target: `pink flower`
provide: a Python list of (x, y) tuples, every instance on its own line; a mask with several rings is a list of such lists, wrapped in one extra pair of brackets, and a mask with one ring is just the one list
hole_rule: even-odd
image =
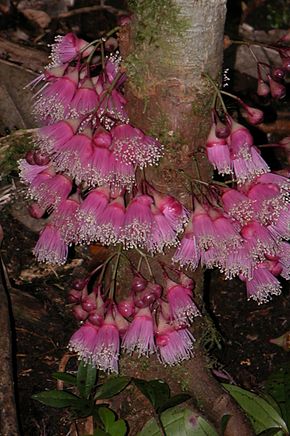
[(118, 373), (118, 363), (120, 342), (119, 333), (118, 329), (112, 315), (110, 309), (106, 316), (103, 324), (98, 330), (95, 342), (92, 359), (94, 365), (98, 368), (104, 371)]
[(83, 241), (87, 243), (98, 239), (99, 218), (107, 206), (109, 201), (109, 189), (104, 187), (100, 187), (90, 191), (80, 206), (77, 214), (78, 228), (78, 232), (77, 239), (79, 243)]
[(200, 250), (198, 246), (197, 239), (193, 233), (192, 216), (189, 222), (186, 227), (185, 232), (181, 240), (180, 244), (174, 254), (173, 259), (172, 257), (173, 262), (178, 262), (182, 266), (189, 267), (193, 270), (197, 269), (200, 259)]
[(78, 73), (76, 69), (73, 69), (62, 77), (56, 79), (51, 83), (44, 87), (38, 96), (33, 106), (33, 113), (41, 120), (50, 120), (54, 122), (64, 119), (68, 108), (76, 92), (78, 81)]
[(49, 154), (58, 153), (63, 145), (72, 138), (76, 131), (79, 125), (79, 120), (68, 120), (64, 121), (60, 121), (54, 124), (42, 127), (38, 129), (35, 135), (34, 143), (42, 149), (45, 152)]
[(65, 176), (61, 174), (57, 174), (54, 176), (43, 174), (46, 178), (41, 179), (36, 185), (34, 180), (29, 190), (32, 196), (32, 197), (37, 199), (41, 207), (45, 208), (54, 207), (62, 201), (66, 199), (70, 193), (72, 189), (72, 183), (70, 179)]
[(160, 361), (165, 365), (173, 366), (182, 362), (182, 361), (190, 359), (193, 355), (193, 344), (195, 340), (194, 338), (188, 329), (181, 329), (177, 330), (168, 324), (162, 315), (160, 313), (158, 325), (155, 333), (156, 343), (158, 349), (158, 353)]
[(84, 323), (72, 336), (69, 342), (68, 347), (70, 351), (74, 351), (78, 354), (78, 358), (83, 361), (87, 364), (94, 364), (93, 357), (94, 350), (96, 342), (98, 330), (98, 327), (95, 326), (88, 322)]
[(74, 195), (74, 196), (67, 199), (61, 201), (53, 213), (51, 221), (54, 226), (59, 229), (63, 240), (68, 244), (72, 243), (75, 240), (78, 233), (78, 223), (76, 217), (80, 204), (78, 196)]
[(174, 246), (178, 244), (177, 234), (176, 233), (167, 219), (163, 213), (152, 204), (151, 206), (151, 210), (153, 214), (153, 220), (152, 231), (149, 238), (147, 238), (146, 245), (147, 250), (153, 253), (157, 252), (161, 253), (165, 247)]
[(253, 299), (259, 304), (265, 303), (270, 300), (272, 295), (280, 295), (281, 291), (281, 285), (277, 278), (272, 274), (263, 266), (260, 266), (254, 270), (253, 274), (253, 278), (250, 280), (246, 280), (247, 295), (248, 299)]
[(77, 38), (75, 34), (71, 33), (68, 33), (64, 36), (59, 36), (59, 35), (55, 37), (55, 43), (51, 46), (52, 48), (50, 56), (51, 61), (53, 65), (57, 65), (69, 62), (76, 58), (77, 55), (79, 55), (81, 50), (83, 51), (81, 53), (84, 58), (89, 55), (93, 49), (93, 46), (85, 48), (89, 44), (85, 40)]
[(61, 151), (54, 158), (55, 163), (59, 171), (65, 171), (73, 178), (74, 178), (77, 184), (81, 183), (81, 181), (86, 181), (89, 179), (91, 171), (91, 161), (93, 153), (92, 133), (90, 129), (86, 128), (83, 132), (75, 135), (68, 141), (63, 145)]
[(122, 343), (122, 347), (127, 353), (131, 354), (135, 349), (138, 353), (139, 357), (143, 355), (147, 356), (155, 351), (154, 334), (153, 319), (149, 307), (144, 308), (139, 310), (135, 315), (133, 320), (123, 338)]
[(275, 255), (277, 250), (277, 243), (272, 237), (268, 229), (255, 220), (254, 220), (245, 225), (241, 230), (241, 234), (245, 240), (245, 245), (249, 251), (250, 254), (254, 260), (263, 260), (265, 255), (266, 254), (271, 255)]
[(246, 160), (250, 159), (251, 153), (250, 155), (250, 150), (253, 144), (253, 138), (248, 129), (242, 125), (238, 123), (231, 118), (231, 133), (229, 139), (230, 148), (233, 159), (241, 158)]
[(121, 161), (116, 159), (115, 155), (111, 152), (110, 161), (110, 165), (112, 166), (113, 170), (110, 177), (110, 183), (116, 187), (127, 188), (127, 190), (131, 190), (132, 186), (136, 183), (135, 174), (135, 167), (131, 164), (127, 164)]
[(281, 265), (282, 269), (281, 275), (284, 279), (289, 280), (290, 278), (290, 244), (284, 241), (283, 241), (279, 243), (278, 255), (279, 257), (279, 264)]
[(99, 100), (98, 96), (90, 79), (86, 79), (78, 89), (77, 89), (68, 109), (68, 117), (77, 118), (82, 115), (85, 115), (95, 110), (97, 106)]
[(237, 230), (237, 225), (236, 227), (233, 222), (224, 215), (220, 215), (216, 217), (218, 218), (213, 219), (213, 225), (215, 230), (216, 238), (216, 245), (222, 250), (226, 250), (227, 253), (241, 245), (242, 239), (240, 235)]
[(125, 210), (124, 201), (123, 197), (120, 196), (113, 200), (112, 200), (104, 210), (99, 219), (99, 239), (101, 243), (106, 245), (113, 244), (120, 242), (120, 236), (121, 230), (123, 226), (125, 217)]
[(253, 185), (248, 192), (247, 195), (253, 202), (253, 206), (257, 216), (262, 224), (267, 225), (276, 222), (280, 215), (281, 211), (286, 205), (286, 200), (281, 193), (279, 186), (275, 184), (265, 183), (259, 183)]
[(53, 173), (49, 174), (51, 173), (46, 172), (51, 168), (47, 165), (38, 165), (34, 164), (32, 165), (27, 162), (26, 159), (20, 159), (18, 162), (19, 169), (20, 173), (19, 175), (22, 182), (26, 184), (33, 184), (36, 180), (36, 184), (41, 177), (41, 174), (45, 173), (47, 178), (48, 177), (53, 177)]
[(284, 238), (285, 239), (290, 239), (290, 205), (286, 205), (281, 211), (275, 222), (268, 226), (267, 228), (271, 234), (273, 238), (278, 239)]
[(244, 194), (235, 189), (226, 189), (222, 195), (223, 208), (229, 215), (241, 224), (245, 224), (252, 219), (254, 215), (253, 202)]
[(248, 181), (252, 180), (257, 176), (270, 171), (270, 169), (259, 153), (255, 147), (251, 147), (249, 152), (249, 156), (243, 157), (234, 158), (233, 161), (234, 171), (237, 179), (237, 183), (240, 185)]
[(162, 145), (155, 139), (145, 135), (142, 131), (128, 124), (122, 124), (113, 128), (111, 132), (112, 134), (112, 149), (117, 159), (121, 160), (125, 163), (130, 163), (134, 165), (137, 165), (142, 168), (148, 165), (155, 165), (162, 155)]
[(176, 233), (180, 233), (183, 229), (184, 225), (188, 222), (188, 212), (179, 201), (170, 195), (164, 195), (160, 193), (151, 187), (150, 186), (149, 192), (153, 196), (156, 207), (161, 211), (173, 229)]
[(193, 320), (195, 316), (200, 316), (200, 313), (197, 308), (191, 297), (192, 293), (189, 289), (182, 286), (174, 282), (167, 278), (166, 285), (166, 295), (170, 308), (171, 320), (175, 322), (178, 325), (186, 325)]
[(206, 148), (207, 156), (210, 162), (219, 173), (223, 175), (232, 173), (232, 165), (229, 148), (227, 143), (224, 138), (218, 138), (216, 135), (216, 128), (215, 124), (213, 124), (210, 131), (206, 144)]
[(128, 123), (129, 119), (126, 111), (124, 106), (127, 102), (123, 95), (114, 88), (110, 93), (105, 89), (99, 96), (99, 103), (98, 107), (97, 114), (100, 120), (106, 129), (110, 130), (116, 122)]
[(192, 215), (192, 230), (193, 234), (196, 238), (198, 245), (200, 249), (207, 249), (214, 246), (216, 243), (216, 234), (213, 223), (209, 215), (203, 207), (198, 203), (195, 198), (195, 207), (194, 211)]
[(226, 279), (230, 279), (241, 274), (246, 278), (251, 279), (253, 274), (253, 270), (255, 266), (255, 261), (251, 257), (246, 245), (245, 245), (235, 249), (229, 251), (226, 256), (222, 257), (219, 267), (221, 272), (224, 273)]
[(143, 248), (146, 244), (147, 240), (150, 236), (151, 231), (153, 223), (153, 215), (150, 207), (153, 202), (153, 200), (150, 196), (146, 195), (141, 195), (139, 194), (133, 198), (127, 207), (123, 227), (121, 233), (121, 239), (127, 248), (139, 247)]
[(60, 232), (57, 228), (50, 224), (48, 224), (41, 232), (39, 238), (35, 247), (33, 251), (38, 261), (51, 263), (60, 265), (65, 263), (67, 258), (68, 252), (68, 247), (62, 238)]

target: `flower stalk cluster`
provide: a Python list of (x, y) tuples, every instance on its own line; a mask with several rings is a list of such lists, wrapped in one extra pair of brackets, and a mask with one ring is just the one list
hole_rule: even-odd
[[(184, 267), (192, 271), (199, 267), (218, 268), (228, 280), (238, 276), (246, 284), (247, 296), (260, 304), (281, 293), (281, 286), (277, 276), (290, 279), (290, 203), (289, 179), (272, 172), (260, 153), (249, 130), (237, 122), (225, 111), (223, 123), (217, 113), (213, 113), (212, 125), (205, 147), (208, 159), (219, 174), (234, 178), (230, 185), (201, 183), (206, 192), (193, 197), (193, 210), (189, 211), (174, 197), (160, 193), (145, 180), (141, 170), (150, 165), (157, 165), (163, 154), (163, 147), (157, 139), (148, 135), (130, 123), (122, 90), (126, 76), (122, 69), (118, 53), (104, 55), (103, 39), (89, 44), (72, 34), (58, 38), (52, 47), (51, 62), (40, 76), (33, 81), (32, 87), (39, 87), (34, 98), (33, 111), (41, 124), (34, 138), (35, 147), (19, 162), (21, 179), (28, 187), (28, 194), (35, 202), (29, 207), (33, 217), (49, 216), (48, 222), (41, 233), (34, 250), (37, 260), (61, 265), (66, 262), (70, 245), (96, 242), (106, 245), (119, 245), (119, 250), (104, 263), (97, 285), (92, 284), (91, 278), (76, 283), (68, 294), (74, 316), (81, 324), (70, 340), (69, 346), (82, 360), (108, 372), (118, 372), (119, 351), (147, 356), (156, 353), (160, 361), (166, 365), (174, 365), (192, 357), (194, 338), (189, 328), (194, 318), (200, 314), (193, 300), (193, 282), (181, 271)], [(117, 271), (122, 250), (134, 249), (142, 255), (128, 297), (123, 300), (118, 299)], [(143, 250), (151, 255), (163, 252), (175, 246), (171, 261), (179, 265), (175, 282), (165, 273), (165, 284), (163, 288), (153, 280), (149, 260)], [(262, 112), (241, 102), (249, 121), (255, 124), (262, 120)], [(108, 264), (117, 256), (109, 290), (104, 283)], [(145, 279), (138, 271), (143, 259), (147, 262), (150, 280)]]

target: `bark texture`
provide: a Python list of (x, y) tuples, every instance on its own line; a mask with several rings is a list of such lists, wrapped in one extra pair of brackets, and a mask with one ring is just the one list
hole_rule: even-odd
[(7, 290), (5, 287), (4, 271), (2, 265), (2, 259), (0, 258), (1, 265), (0, 266), (0, 332), (1, 330), (0, 339), (0, 345), (2, 360), (1, 358), (0, 375), (0, 436), (18, 436), (20, 435), (17, 416), (15, 400), (12, 360), (11, 329), (10, 318), (9, 303), (7, 294)]
[[(126, 91), (128, 99), (129, 113), (132, 124), (144, 129), (146, 133), (155, 134), (165, 146), (165, 154), (158, 168), (146, 168), (146, 177), (160, 192), (167, 192), (177, 197), (185, 205), (191, 209), (192, 186), (188, 178), (208, 181), (211, 177), (211, 172), (205, 153), (205, 143), (209, 130), (211, 105), (213, 98), (213, 90), (202, 74), (207, 73), (214, 79), (219, 80), (222, 65), (224, 24), (226, 11), (226, 0), (166, 0), (154, 1), (143, 0), (139, 2), (131, 1), (134, 14), (132, 23), (123, 27), (119, 34), (122, 53), (130, 80)], [(237, 405), (215, 380), (206, 367), (206, 360), (202, 351), (198, 351), (193, 359), (186, 364), (188, 382), (194, 398), (196, 402), (219, 431), (223, 415), (231, 415), (224, 435), (229, 436), (250, 436), (254, 434), (249, 423)], [(203, 279), (202, 270), (194, 274), (197, 284), (197, 293), (202, 294)], [(150, 26), (155, 29), (150, 35)], [(170, 379), (170, 368), (166, 371)], [(170, 263), (170, 254), (166, 258)], [(168, 15), (168, 10), (174, 12)], [(159, 22), (155, 15), (159, 15)], [(146, 12), (146, 3), (149, 8)], [(155, 270), (157, 278), (159, 273)]]

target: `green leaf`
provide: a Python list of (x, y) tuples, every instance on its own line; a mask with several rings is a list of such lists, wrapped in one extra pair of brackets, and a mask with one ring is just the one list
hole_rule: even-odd
[(289, 364), (281, 368), (270, 376), (266, 382), (266, 388), (267, 392), (271, 395), (280, 407), (283, 418), (285, 421), (288, 428), (290, 429), (290, 368)]
[(82, 361), (81, 361), (78, 368), (77, 377), (77, 386), (80, 393), (81, 397), (85, 398), (89, 397), (95, 384), (97, 371), (95, 367), (90, 364), (86, 364)]
[(107, 399), (112, 397), (116, 395), (122, 391), (129, 384), (131, 380), (129, 377), (123, 376), (119, 376), (121, 377), (117, 377), (111, 378), (105, 383), (99, 387), (95, 395), (94, 399)]
[(108, 431), (111, 436), (125, 436), (127, 432), (127, 426), (124, 420), (123, 419), (119, 419), (113, 423), (109, 428)]
[(64, 381), (65, 382), (70, 384), (75, 385), (77, 384), (77, 380), (76, 376), (73, 375), (69, 373), (63, 372), (54, 372), (52, 375), (55, 379)]
[(287, 434), (288, 432), (287, 427), (285, 422), (276, 410), (267, 401), (255, 394), (249, 391), (243, 389), (237, 386), (226, 384), (222, 384), (225, 388), (233, 397), (244, 410), (247, 414), (251, 422), (256, 433), (258, 434), (268, 429), (273, 428), (277, 428), (283, 430)]
[(94, 432), (93, 436), (111, 436), (110, 434), (100, 429), (96, 429)]
[(45, 405), (57, 408), (73, 407), (79, 401), (79, 397), (76, 396), (66, 391), (52, 390), (48, 391), (43, 391), (37, 394), (32, 395), (33, 399), (38, 401)]
[(155, 410), (157, 410), (162, 407), (164, 403), (168, 401), (170, 397), (170, 390), (168, 384), (160, 380), (152, 380), (148, 381), (141, 379), (133, 379), (134, 383), (136, 386), (150, 402), (153, 406)]
[(73, 405), (73, 412), (75, 417), (78, 418), (83, 418), (92, 415), (94, 407), (94, 405), (93, 401), (89, 400), (82, 398), (84, 399), (81, 399)]
[(268, 429), (259, 434), (258, 436), (283, 436), (285, 433), (282, 431), (276, 428), (277, 429), (270, 428), (272, 429)]
[(229, 420), (231, 416), (231, 415), (226, 414), (222, 416), (221, 423), (221, 429), (222, 435), (224, 434)]
[(101, 420), (104, 425), (106, 431), (108, 431), (109, 428), (111, 424), (113, 424), (115, 421), (115, 415), (113, 411), (106, 407), (101, 407), (98, 409), (98, 413)]
[[(166, 410), (160, 417), (165, 430), (168, 436), (218, 436), (217, 433), (209, 423), (200, 416), (197, 418), (196, 414), (191, 410), (187, 408), (182, 408), (177, 407)], [(141, 431), (137, 436), (161, 436), (161, 432), (155, 419), (153, 418), (147, 422)]]
[(187, 394), (183, 393), (185, 394), (178, 394), (170, 398), (158, 408), (158, 413), (160, 413), (166, 410), (167, 409), (171, 408), (186, 401), (190, 398), (191, 398), (191, 395)]

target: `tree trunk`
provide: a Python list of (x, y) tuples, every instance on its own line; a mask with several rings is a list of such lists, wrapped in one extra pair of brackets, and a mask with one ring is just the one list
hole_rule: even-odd
[[(192, 193), (199, 189), (197, 180), (208, 181), (211, 177), (211, 171), (205, 153), (205, 143), (209, 130), (211, 105), (213, 100), (213, 91), (203, 73), (207, 73), (215, 80), (219, 81), (221, 72), (223, 49), (223, 36), (226, 7), (226, 0), (130, 0), (129, 5), (134, 14), (130, 25), (123, 26), (119, 35), (122, 55), (125, 59), (125, 66), (129, 79), (126, 91), (131, 122), (144, 130), (148, 134), (155, 135), (165, 145), (165, 153), (158, 168), (146, 169), (146, 179), (162, 192), (169, 193), (179, 199), (187, 208), (192, 208)], [(229, 436), (249, 436), (254, 434), (250, 424), (234, 401), (213, 378), (206, 367), (206, 361), (202, 352), (198, 351), (193, 359), (186, 364), (190, 388), (196, 401), (219, 431), (223, 415), (231, 415), (224, 435)], [(202, 297), (203, 275), (200, 269), (194, 275), (197, 285), (197, 293)], [(156, 277), (161, 275), (156, 270)], [(170, 262), (169, 254), (166, 261)]]

